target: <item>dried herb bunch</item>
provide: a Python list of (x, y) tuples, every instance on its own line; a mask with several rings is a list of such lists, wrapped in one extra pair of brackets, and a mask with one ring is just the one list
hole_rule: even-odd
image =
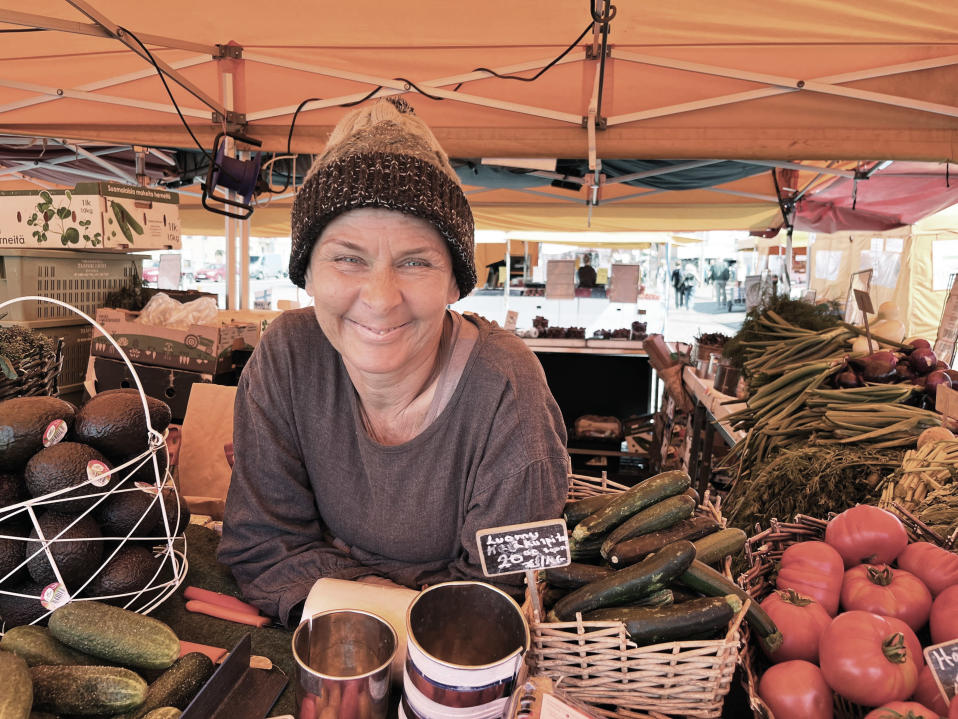
[(34, 330), (14, 325), (7, 327), (0, 327), (0, 356), (5, 357), (13, 366), (17, 366), (25, 359), (42, 354), (53, 354), (56, 346), (54, 340)]

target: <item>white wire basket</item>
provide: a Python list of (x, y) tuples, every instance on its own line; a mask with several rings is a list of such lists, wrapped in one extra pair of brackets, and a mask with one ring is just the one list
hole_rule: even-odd
[[(55, 608), (72, 601), (106, 601), (143, 614), (148, 614), (170, 597), (184, 580), (187, 570), (185, 527), (187, 520), (166, 457), (166, 433), (161, 433), (152, 426), (146, 395), (133, 365), (120, 346), (93, 318), (65, 302), (38, 296), (23, 296), (0, 303), (0, 310), (15, 302), (40, 300), (53, 303), (72, 311), (94, 326), (115, 348), (128, 367), (135, 383), (144, 412), (147, 436), (147, 449), (111, 469), (106, 465), (101, 473), (89, 472), (85, 482), (0, 507), (0, 540), (26, 543), (23, 561), (5, 572), (0, 571), (0, 637), (11, 626), (24, 623), (43, 624)], [(102, 526), (96, 518), (104, 505), (121, 494), (137, 492), (153, 496), (146, 498), (136, 497), (143, 511), (124, 525), (128, 531), (102, 531), (97, 538), (92, 531), (82, 538), (72, 537), (71, 530)], [(65, 574), (54, 555), (70, 541), (72, 550), (87, 542), (100, 544), (85, 550), (98, 555), (95, 569), (81, 577)], [(123, 561), (137, 568), (141, 580), (120, 591), (109, 591), (98, 585), (98, 578), (123, 553)], [(70, 512), (56, 513), (63, 518), (47, 537), (40, 519), (47, 510), (55, 511), (59, 507), (72, 507)], [(44, 558), (49, 564), (42, 572), (52, 581), (25, 580), (31, 561)], [(11, 625), (5, 620), (3, 607), (17, 605), (16, 618)], [(18, 526), (28, 526), (29, 537), (14, 532)]]

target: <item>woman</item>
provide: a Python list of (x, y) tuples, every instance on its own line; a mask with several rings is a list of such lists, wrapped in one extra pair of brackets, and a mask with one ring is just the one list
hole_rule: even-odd
[[(271, 324), (243, 372), (237, 395), (234, 424), (235, 465), (227, 500), (219, 559), (231, 568), (246, 598), (290, 627), (296, 624), (309, 588), (321, 577), (395, 583), (414, 588), (448, 579), (483, 579), (475, 538), (476, 530), (560, 516), (567, 492), (569, 466), (564, 423), (537, 360), (517, 337), (476, 316), (462, 316), (446, 308), (475, 287), (472, 215), (451, 165), (430, 131), (403, 102), (383, 101), (351, 112), (337, 126), (298, 193), (293, 207), (290, 278), (314, 298), (314, 307), (286, 312)], [(521, 592), (521, 574), (502, 577), (508, 591)]]

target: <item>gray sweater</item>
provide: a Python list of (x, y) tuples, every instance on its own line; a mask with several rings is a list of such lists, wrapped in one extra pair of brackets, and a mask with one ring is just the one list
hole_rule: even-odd
[[(322, 333), (311, 308), (285, 312), (270, 325), (243, 372), (237, 394), (234, 417), (235, 464), (227, 499), (219, 559), (231, 568), (247, 600), (288, 625), (299, 620), (293, 611), (320, 577), (350, 579), (376, 574), (412, 588), (453, 579), (483, 579), (475, 537), (476, 530), (561, 516), (568, 489), (569, 462), (564, 424), (538, 361), (519, 338), (477, 317), (468, 317), (480, 331), (455, 392), (436, 420), (411, 441), (397, 446), (383, 446), (370, 439), (363, 427), (354, 389), (340, 357)], [(516, 595), (524, 577), (520, 574), (497, 578), (498, 585)]]

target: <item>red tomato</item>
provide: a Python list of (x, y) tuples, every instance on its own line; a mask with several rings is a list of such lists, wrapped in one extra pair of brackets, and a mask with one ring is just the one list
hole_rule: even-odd
[(958, 638), (958, 584), (944, 590), (935, 598), (931, 609), (929, 623), (932, 643), (937, 644)]
[(862, 563), (879, 563), (890, 564), (904, 550), (908, 543), (907, 532), (898, 517), (887, 511), (871, 505), (857, 505), (846, 510), (830, 520), (826, 528), (825, 542), (837, 549), (843, 558), (846, 569)]
[(918, 666), (911, 650), (906, 646), (904, 634), (887, 618), (866, 611), (849, 611), (836, 616), (820, 637), (820, 664), (824, 678), (833, 691), (858, 704), (874, 707), (893, 701), (901, 701), (912, 695), (917, 683)]
[(838, 612), (840, 594), (844, 573), (842, 556), (832, 546), (820, 541), (806, 541), (793, 544), (786, 549), (781, 557), (776, 583), (777, 589), (792, 589), (800, 594), (815, 599), (831, 617)]
[(802, 660), (791, 660), (772, 665), (762, 676), (758, 688), (759, 695), (772, 711), (776, 719), (833, 719), (833, 693), (826, 683), (819, 668), (812, 663)]
[(864, 719), (939, 719), (939, 714), (926, 707), (920, 703), (912, 701), (900, 701), (889, 703), (868, 713)]
[(922, 649), (922, 645), (915, 632), (903, 621), (894, 617), (885, 617), (895, 632), (901, 632), (904, 636), (905, 644), (909, 651), (911, 657), (915, 660), (916, 666), (919, 671), (925, 666), (925, 661)]
[(948, 715), (948, 719), (958, 719), (958, 699), (953, 698), (950, 704), (950, 709)]
[(934, 597), (951, 586), (958, 585), (958, 554), (925, 541), (910, 543), (897, 558), (896, 563), (898, 567), (914, 574), (923, 581)]
[(931, 593), (921, 580), (911, 573), (901, 569), (893, 569), (886, 565), (861, 564), (845, 572), (841, 595), (841, 605), (846, 610), (862, 610), (885, 616), (892, 616), (903, 620), (913, 631), (917, 631), (927, 622), (932, 603)]
[(821, 634), (832, 619), (819, 603), (792, 590), (779, 590), (772, 593), (761, 602), (761, 606), (780, 630), (783, 636), (783, 642), (777, 650), (768, 656), (774, 662), (778, 662), (801, 659), (817, 664), (819, 653), (818, 645)]
[(917, 685), (912, 700), (924, 705), (931, 709), (937, 716), (943, 716), (947, 714), (948, 710), (948, 705), (935, 680), (930, 667), (926, 665), (920, 670)]

